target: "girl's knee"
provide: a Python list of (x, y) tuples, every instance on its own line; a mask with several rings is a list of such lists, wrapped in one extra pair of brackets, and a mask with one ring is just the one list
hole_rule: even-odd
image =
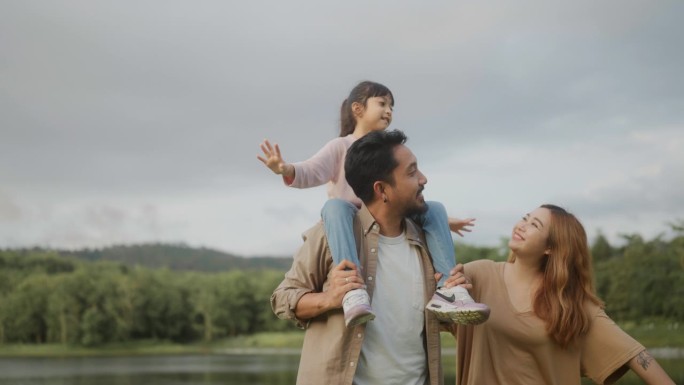
[(442, 203), (434, 201), (427, 201), (426, 204), (428, 208), (428, 211), (431, 216), (447, 216), (446, 208), (445, 207)]
[(326, 217), (335, 216), (347, 216), (352, 217), (355, 213), (355, 206), (349, 202), (339, 199), (328, 199), (325, 203), (322, 209), (321, 214), (324, 220)]

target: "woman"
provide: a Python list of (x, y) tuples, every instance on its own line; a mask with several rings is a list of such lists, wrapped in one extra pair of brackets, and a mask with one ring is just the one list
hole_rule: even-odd
[(507, 262), (481, 260), (465, 264), (465, 273), (473, 285), (471, 292), (476, 301), (489, 304), (491, 311), (489, 321), (479, 326), (454, 326), (453, 330), (457, 335), (457, 385), (481, 384), (580, 384), (580, 377), (585, 376), (600, 384), (613, 383), (630, 368), (648, 384), (675, 384), (642, 345), (623, 332), (606, 314), (593, 286), (592, 264), (585, 231), (577, 219), (562, 208), (552, 205), (543, 205), (522, 218), (514, 227), (509, 244), (511, 253)]

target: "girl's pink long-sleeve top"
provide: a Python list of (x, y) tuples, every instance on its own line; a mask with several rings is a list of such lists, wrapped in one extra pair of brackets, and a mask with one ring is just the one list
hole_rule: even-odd
[(293, 180), (283, 179), (285, 184), (291, 187), (300, 188), (307, 188), (319, 186), (327, 183), (327, 194), (329, 199), (336, 198), (348, 201), (360, 208), (362, 202), (354, 193), (351, 187), (347, 182), (345, 176), (344, 166), (347, 150), (357, 138), (351, 134), (344, 137), (339, 137), (332, 140), (327, 143), (313, 156), (305, 161), (293, 163), (295, 171), (295, 176)]

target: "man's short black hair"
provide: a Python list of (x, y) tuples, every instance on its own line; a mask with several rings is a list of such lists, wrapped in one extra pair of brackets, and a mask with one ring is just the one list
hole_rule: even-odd
[(346, 179), (356, 195), (365, 203), (371, 202), (374, 196), (373, 185), (377, 181), (382, 181), (394, 184), (392, 172), (398, 165), (394, 155), (394, 148), (405, 143), (407, 139), (406, 135), (400, 130), (384, 130), (371, 132), (354, 142), (348, 150), (346, 155), (345, 166)]

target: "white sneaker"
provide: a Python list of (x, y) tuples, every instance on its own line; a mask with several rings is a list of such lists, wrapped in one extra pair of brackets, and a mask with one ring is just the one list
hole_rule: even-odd
[(465, 325), (474, 325), (483, 323), (489, 318), (490, 310), (487, 305), (475, 302), (470, 295), (467, 290), (459, 286), (449, 288), (439, 288), (428, 303), (425, 309), (435, 314), (438, 319), (443, 322), (450, 322)]
[(365, 289), (355, 289), (347, 292), (343, 299), (343, 307), (345, 322), (346, 326), (350, 328), (374, 319), (375, 316), (370, 305), (370, 297)]

